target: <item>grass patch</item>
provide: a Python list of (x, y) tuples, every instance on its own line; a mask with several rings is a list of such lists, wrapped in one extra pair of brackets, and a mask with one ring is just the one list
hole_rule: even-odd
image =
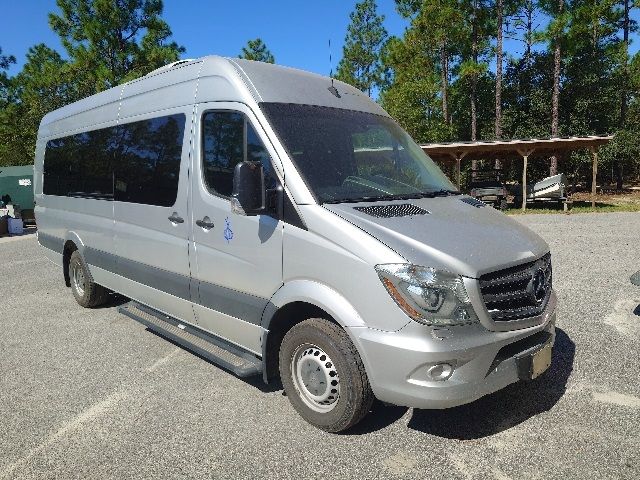
[(626, 212), (640, 212), (640, 203), (631, 202), (619, 203), (612, 203), (596, 202), (595, 208), (591, 206), (591, 201), (574, 201), (571, 210), (565, 213), (562, 206), (551, 206), (543, 204), (527, 204), (527, 209), (524, 213), (521, 209), (510, 208), (505, 213), (509, 215), (536, 214), (593, 213)]

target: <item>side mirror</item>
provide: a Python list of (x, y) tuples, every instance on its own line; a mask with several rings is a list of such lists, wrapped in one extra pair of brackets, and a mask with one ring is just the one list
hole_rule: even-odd
[(265, 189), (263, 168), (261, 162), (242, 161), (235, 166), (233, 180), (233, 187), (231, 199), (231, 208), (233, 213), (245, 216), (254, 216), (262, 213), (265, 209)]

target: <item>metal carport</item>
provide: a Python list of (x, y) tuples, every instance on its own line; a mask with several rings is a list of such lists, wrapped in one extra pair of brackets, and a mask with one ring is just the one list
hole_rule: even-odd
[(541, 156), (547, 156), (585, 149), (591, 151), (593, 172), (592, 187), (592, 207), (595, 207), (596, 183), (598, 160), (598, 151), (601, 146), (607, 144), (614, 136), (584, 136), (582, 137), (571, 137), (540, 139), (523, 139), (499, 141), (487, 141), (440, 143), (424, 144), (420, 146), (431, 158), (438, 162), (456, 162), (457, 189), (460, 189), (461, 165), (462, 160), (491, 160), (512, 158), (517, 155), (523, 158), (524, 164), (522, 178), (522, 210), (526, 209), (527, 165), (529, 159), (532, 155)]

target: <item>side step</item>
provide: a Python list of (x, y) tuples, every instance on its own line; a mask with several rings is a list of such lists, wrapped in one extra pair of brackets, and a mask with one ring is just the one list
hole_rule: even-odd
[(119, 307), (119, 312), (144, 325), (151, 330), (164, 336), (220, 366), (232, 372), (239, 377), (247, 377), (262, 374), (262, 361), (253, 354), (242, 350), (238, 347), (195, 327), (191, 326), (136, 302), (132, 301)]

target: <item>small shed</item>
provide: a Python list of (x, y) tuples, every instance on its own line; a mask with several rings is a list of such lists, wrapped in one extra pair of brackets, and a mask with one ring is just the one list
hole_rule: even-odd
[(33, 187), (34, 165), (26, 166), (12, 166), (4, 167), (0, 166), (0, 200), (4, 195), (9, 195), (13, 203), (19, 205), (22, 210), (29, 210), (34, 208), (34, 192)]

